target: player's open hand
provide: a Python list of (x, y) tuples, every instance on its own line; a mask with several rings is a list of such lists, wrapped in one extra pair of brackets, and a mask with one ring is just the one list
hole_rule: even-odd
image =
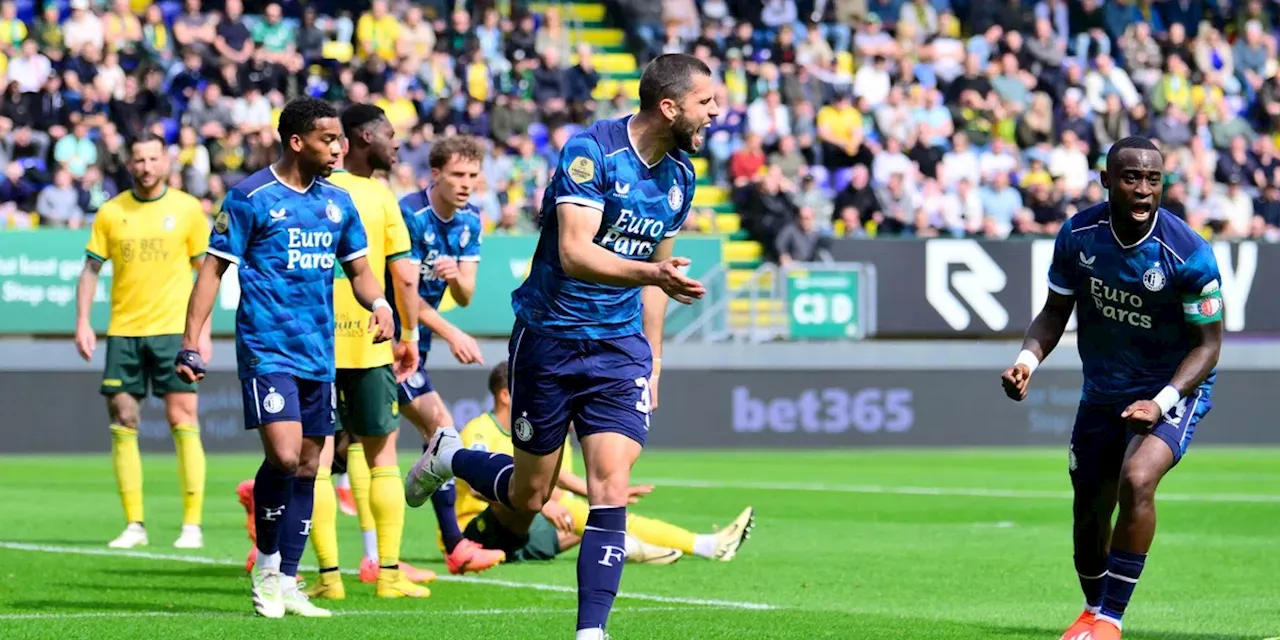
[(399, 341), (393, 346), (394, 362), (393, 371), (397, 383), (404, 383), (420, 366), (418, 345), (416, 341), (409, 342)]
[(653, 485), (636, 485), (628, 488), (628, 504), (634, 504), (638, 503), (640, 499), (653, 491), (654, 487)]
[(385, 342), (394, 337), (394, 321), (391, 310), (388, 306), (382, 306), (373, 311), (369, 326), (369, 331), (374, 333), (373, 341), (375, 344)]
[(433, 270), (435, 275), (439, 278), (446, 281), (451, 281), (456, 280), (459, 276), (459, 268), (456, 260), (451, 257), (444, 256), (436, 258), (433, 262)]
[(1128, 427), (1132, 432), (1145, 435), (1149, 433), (1163, 416), (1160, 407), (1154, 400), (1139, 400), (1129, 405), (1121, 414), (1121, 418), (1125, 420)]
[(78, 352), (84, 361), (91, 361), (96, 347), (96, 334), (90, 325), (86, 324), (78, 324), (75, 333), (75, 344)]
[(1002, 377), (1002, 385), (1007, 396), (1011, 399), (1019, 402), (1026, 398), (1028, 388), (1031, 375), (1030, 369), (1024, 364), (1017, 364), (1003, 372)]
[(484, 363), (481, 351), (477, 341), (472, 337), (464, 332), (460, 331), (456, 331), (445, 339), (449, 344), (452, 354), (459, 363), (464, 364), (476, 364), (483, 365)]
[(554, 500), (550, 500), (542, 507), (541, 514), (554, 525), (557, 530), (569, 534), (574, 534), (574, 523), (572, 515), (565, 506)]
[(705, 295), (706, 290), (703, 284), (685, 275), (680, 269), (691, 264), (689, 258), (679, 257), (672, 257), (658, 263), (659, 272), (656, 284), (673, 299), (682, 304), (691, 304)]

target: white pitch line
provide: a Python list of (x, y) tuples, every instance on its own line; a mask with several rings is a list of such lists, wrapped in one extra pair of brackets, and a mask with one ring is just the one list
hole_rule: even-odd
[[(1073, 499), (1073, 493), (1069, 491), (928, 487), (863, 485), (853, 485), (817, 483), (730, 482), (682, 479), (647, 478), (635, 481), (661, 486), (693, 488), (777, 491), (794, 491), (897, 495), (981, 497), (1012, 499)], [(1200, 494), (1157, 493), (1157, 501), (1220, 503), (1280, 503), (1280, 495), (1210, 493)]]
[[(546, 615), (565, 615), (577, 613), (575, 609), (524, 608), (513, 608), (509, 609), (472, 609), (450, 610), (427, 609), (407, 610), (333, 610), (334, 617), (363, 616), (418, 616), (429, 615), (434, 617), (447, 615), (458, 616)], [(249, 617), (248, 612), (173, 612), (139, 611), (133, 612), (36, 613), (24, 614), (0, 614), (0, 620), (20, 621), (25, 620), (52, 620), (106, 618), (171, 617)], [(648, 613), (684, 611), (689, 607), (637, 607), (615, 609), (613, 613)]]
[[(47, 553), (133, 558), (221, 566), (243, 566), (243, 561), (211, 558), (201, 556), (164, 554), (141, 551), (43, 545), (17, 542), (0, 541), (0, 549)], [(689, 598), (638, 593), (618, 592), (618, 598), (683, 605), (750, 610), (771, 610), (779, 607), (770, 604), (741, 601)], [(551, 592), (577, 594), (576, 587), (463, 576), (439, 575), (438, 581), (458, 582)], [(357, 575), (358, 571), (351, 569), (345, 569), (341, 572), (348, 575)], [(300, 570), (313, 571), (319, 570), (312, 566), (300, 566)]]

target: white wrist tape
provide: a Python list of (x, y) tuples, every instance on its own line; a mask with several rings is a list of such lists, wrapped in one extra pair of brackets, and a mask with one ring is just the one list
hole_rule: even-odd
[(1029, 371), (1033, 373), (1041, 362), (1033, 353), (1028, 350), (1024, 349), (1018, 355), (1014, 365), (1024, 365), (1028, 367)]
[(378, 298), (373, 302), (372, 306), (372, 310), (376, 312), (380, 308), (385, 308), (392, 311), (392, 307), (389, 303), (385, 298)]
[(402, 330), (401, 334), (400, 341), (405, 342), (415, 342), (419, 341), (420, 337), (419, 329), (415, 328), (411, 330)]
[(1181, 393), (1174, 387), (1170, 385), (1166, 385), (1152, 400), (1160, 407), (1161, 415), (1167, 414), (1181, 399)]

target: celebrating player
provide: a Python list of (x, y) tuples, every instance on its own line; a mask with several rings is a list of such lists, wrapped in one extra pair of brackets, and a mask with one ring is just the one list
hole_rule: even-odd
[(391, 308), (365, 256), (368, 250), (365, 232), (349, 193), (325, 180), (340, 156), (342, 135), (337, 112), (328, 102), (304, 97), (285, 105), (278, 126), (284, 154), (275, 164), (246, 178), (228, 192), (215, 223), (208, 252), (214, 259), (203, 263), (189, 303), (183, 349), (177, 357), (177, 371), (188, 382), (204, 376), (204, 362), (194, 348), (209, 314), (226, 267), (237, 264), (241, 292), (236, 324), (237, 359), (246, 427), (260, 431), (265, 457), (254, 482), (256, 544), (259, 552), (252, 588), (254, 609), (264, 617), (279, 618), (287, 613), (310, 617), (328, 617), (331, 613), (312, 604), (297, 586), (297, 568), (309, 534), (315, 477), (325, 440), (333, 435), (336, 413), (333, 284), (335, 264), (341, 264), (361, 305), (374, 312), (370, 322), (376, 343), (392, 338), (394, 325)]
[[(339, 423), (361, 446), (348, 450), (364, 458), (370, 470), (367, 495), (377, 539), (377, 560), (362, 563), (361, 577), (375, 578), (378, 598), (427, 597), (431, 591), (406, 579), (400, 570), (399, 553), (404, 524), (404, 502), (395, 446), (399, 420), (396, 385), (418, 369), (418, 330), (402, 331), (394, 349), (388, 344), (374, 344), (367, 330), (369, 313), (359, 304), (349, 283), (338, 276), (335, 285), (337, 391)], [(345, 169), (335, 171), (329, 180), (351, 193), (369, 239), (368, 265), (374, 274), (389, 273), (402, 326), (416, 326), (417, 313), (417, 275), (411, 260), (411, 242), (395, 196), (388, 187), (373, 178), (373, 172), (391, 170), (398, 150), (393, 129), (382, 109), (372, 105), (355, 103), (342, 114), (341, 123), (348, 147), (342, 161)], [(329, 438), (318, 470), (312, 533), (314, 547), (320, 566), (320, 579), (308, 596), (341, 600), (346, 594), (339, 571), (336, 529), (337, 503), (330, 476), (334, 442)]]
[[(401, 200), (400, 205), (413, 242), (414, 259), (420, 263), (419, 321), (426, 330), (419, 341), (420, 369), (400, 385), (399, 398), (404, 413), (428, 441), (441, 429), (458, 438), (451, 414), (431, 381), (426, 365), (433, 335), (437, 335), (448, 344), (455, 358), (462, 364), (483, 363), (478, 345), (474, 339), (443, 318), (437, 310), (447, 290), (459, 306), (468, 306), (474, 294), (482, 241), (480, 213), (469, 200), (479, 175), (484, 152), (477, 139), (458, 135), (437, 141), (430, 151), (431, 184), (426, 190), (409, 194)], [(446, 482), (431, 498), (444, 543), (446, 563), (451, 573), (480, 572), (501, 563), (506, 557), (502, 551), (486, 549), (463, 536), (455, 516), (455, 487)], [(429, 495), (408, 482), (404, 500), (412, 507), (419, 507)]]
[[(732, 560), (751, 529), (754, 511), (748, 507), (728, 526), (713, 534), (697, 534), (663, 521), (628, 513), (625, 554), (627, 562), (664, 565), (674, 563), (686, 553), (726, 562)], [(549, 560), (581, 543), (589, 513), (588, 504), (580, 497), (588, 494), (586, 481), (573, 473), (573, 457), (570, 445), (566, 440), (556, 490), (529, 527), (527, 542), (517, 549), (503, 549), (513, 561)], [(511, 400), (507, 362), (501, 362), (490, 371), (488, 386), (494, 402), (494, 410), (472, 420), (461, 432), (462, 443), (467, 449), (512, 455), (511, 426)], [(467, 538), (496, 549), (512, 541), (484, 497), (461, 481), (456, 511), (458, 522), (464, 526)], [(629, 503), (633, 504), (653, 490), (652, 486), (630, 487)]]
[(560, 164), (542, 201), (542, 229), (528, 278), (512, 295), (516, 321), (509, 344), (515, 458), (463, 449), (455, 431), (439, 429), (406, 480), (408, 493), (429, 494), (455, 474), (492, 501), (508, 508), (494, 513), (509, 531), (526, 538), (531, 523), (552, 495), (570, 422), (575, 426), (587, 468), (590, 510), (579, 554), (577, 640), (605, 639), (605, 627), (622, 575), (631, 469), (643, 446), (656, 398), (667, 297), (688, 305), (706, 293), (703, 285), (680, 272), (690, 260), (672, 256), (674, 239), (688, 214), (696, 180), (688, 155), (702, 148), (706, 128), (719, 111), (709, 68), (691, 55), (669, 54), (653, 59), (640, 80), (640, 111), (634, 115), (598, 122), (572, 138), (562, 150)]
[[(101, 266), (110, 259), (114, 269), (111, 293), (111, 320), (108, 328), (107, 353), (101, 393), (107, 397), (115, 475), (127, 523), (123, 533), (108, 544), (114, 548), (130, 548), (149, 544), (144, 522), (141, 463), (137, 437), (140, 416), (139, 401), (149, 393), (164, 398), (166, 416), (174, 439), (184, 511), (182, 531), (173, 546), (190, 549), (203, 547), (201, 524), (206, 464), (198, 427), (196, 385), (179, 379), (170, 366), (179, 351), (183, 324), (182, 310), (192, 288), (192, 270), (201, 264), (209, 241), (209, 227), (199, 200), (179, 190), (168, 188), (169, 167), (168, 152), (161, 138), (146, 134), (131, 143), (129, 165), (134, 187), (104, 203), (94, 220), (77, 291), (76, 347), (84, 360), (90, 360), (96, 348), (96, 335), (89, 321)], [(210, 327), (206, 324), (194, 343), (206, 361), (211, 357)]]
[[(1079, 313), (1079, 351), (1085, 376), (1082, 396), (1071, 438), (1069, 466), (1074, 492), (1074, 559), (1087, 606), (1062, 639), (1119, 640), (1123, 615), (1143, 569), (1156, 527), (1155, 492), (1160, 480), (1184, 456), (1197, 424), (1211, 408), (1211, 391), (1222, 340), (1220, 277), (1212, 246), (1180, 219), (1159, 207), (1164, 176), (1161, 152), (1146, 138), (1128, 136), (1111, 147), (1101, 179), (1111, 199), (1075, 215), (1058, 232), (1049, 274), (1049, 295), (1044, 308), (1030, 326), (1014, 366), (1002, 373), (1002, 385), (1010, 399), (1025, 399), (1032, 372), (1056, 346), (1074, 309)], [(1113, 531), (1110, 520), (1118, 500), (1119, 512)]]

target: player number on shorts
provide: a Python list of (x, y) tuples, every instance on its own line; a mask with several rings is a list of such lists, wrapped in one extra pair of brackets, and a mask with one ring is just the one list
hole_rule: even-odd
[(635, 384), (640, 390), (640, 397), (635, 406), (636, 410), (645, 415), (645, 428), (648, 429), (650, 425), (650, 414), (652, 409), (651, 400), (651, 393), (648, 378), (643, 377), (635, 379)]

